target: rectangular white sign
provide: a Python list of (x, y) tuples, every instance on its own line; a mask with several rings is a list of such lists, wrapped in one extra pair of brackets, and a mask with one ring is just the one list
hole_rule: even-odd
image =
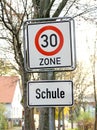
[(25, 50), (26, 66), (27, 70), (32, 71), (35, 69), (41, 69), (60, 68), (65, 68), (73, 70), (75, 67), (75, 39), (74, 24), (74, 20), (71, 18), (67, 20), (56, 21), (36, 22), (31, 23), (27, 22), (26, 28), (24, 32), (25, 32), (24, 37), (25, 35)]
[(73, 105), (73, 82), (71, 81), (55, 81), (57, 80), (52, 81), (46, 80), (48, 81), (38, 81), (34, 82), (36, 81), (33, 82), (29, 81), (28, 84), (27, 89), (28, 93), (27, 91), (28, 95), (28, 106), (32, 107), (37, 106), (69, 106)]

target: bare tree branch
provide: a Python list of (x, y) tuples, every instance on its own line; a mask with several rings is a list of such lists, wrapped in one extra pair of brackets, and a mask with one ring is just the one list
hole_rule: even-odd
[(68, 0), (62, 0), (62, 1), (59, 5), (52, 17), (58, 17), (65, 6), (67, 4)]
[(72, 17), (75, 18), (82, 15), (86, 14), (95, 10), (97, 10), (97, 7), (93, 7), (88, 9), (87, 9), (78, 14), (77, 14)]
[(67, 10), (66, 11), (65, 15), (64, 16), (68, 13), (70, 9), (77, 0), (74, 0)]
[(39, 13), (40, 15), (39, 11), (40, 13), (40, 7), (39, 6), (40, 2), (38, 1), (37, 3), (37, 0), (32, 0), (34, 8), (34, 17), (39, 18)]
[(0, 16), (2, 20), (2, 21), (4, 24), (6, 28), (8, 28), (12, 33), (12, 28), (9, 26), (5, 20), (4, 7), (3, 3), (1, 3), (1, 6), (2, 16)]
[(52, 5), (53, 7), (53, 3), (56, 1), (54, 0), (52, 0), (44, 14), (44, 17), (48, 15), (47, 14), (50, 12)]

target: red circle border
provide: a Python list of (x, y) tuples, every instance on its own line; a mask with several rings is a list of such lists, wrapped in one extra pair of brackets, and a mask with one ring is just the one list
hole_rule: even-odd
[[(47, 56), (51, 56), (56, 54), (60, 51), (62, 47), (64, 42), (64, 38), (61, 31), (56, 27), (54, 26), (45, 26), (41, 28), (37, 33), (35, 37), (35, 45), (38, 51), (42, 54)], [(54, 50), (50, 52), (44, 51), (39, 45), (39, 38), (42, 32), (46, 31), (47, 30), (51, 30), (55, 31), (58, 35), (60, 39), (60, 42), (58, 47)]]

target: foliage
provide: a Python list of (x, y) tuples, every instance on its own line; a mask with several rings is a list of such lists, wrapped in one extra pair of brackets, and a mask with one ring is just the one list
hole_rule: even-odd
[(3, 104), (0, 104), (0, 130), (6, 130), (8, 127), (7, 119), (6, 119), (4, 114), (5, 110), (5, 108)]
[[(58, 118), (58, 114), (63, 111), (64, 112), (64, 116), (69, 115), (69, 112), (70, 108), (69, 107), (65, 107), (60, 110), (58, 109), (60, 108), (56, 107), (55, 112), (55, 117), (56, 121)], [(62, 120), (62, 116), (61, 114), (61, 118)]]
[[(0, 59), (0, 75), (16, 75), (17, 73), (15, 67), (8, 61), (4, 59)], [(3, 71), (2, 72), (2, 70), (3, 70)]]
[(74, 88), (73, 86), (74, 96), (74, 104), (71, 108), (70, 106), (70, 115), (72, 119), (73, 117), (73, 121), (75, 117), (73, 116), (77, 116), (78, 117), (80, 112), (80, 108), (83, 107), (84, 110), (85, 108), (87, 103), (85, 102), (83, 102), (84, 97), (88, 95), (86, 92), (88, 88), (89, 89), (88, 87), (92, 85), (92, 83), (93, 82), (89, 81), (90, 77), (90, 71), (84, 67), (82, 62), (78, 62), (80, 63), (77, 63), (77, 67), (74, 71), (70, 72), (58, 73), (56, 73), (56, 78), (59, 80), (63, 79), (67, 80), (71, 79), (72, 80), (74, 85), (73, 84)]
[(69, 107), (65, 107), (63, 111), (64, 111), (64, 114), (65, 116), (70, 114), (69, 113), (70, 108)]
[(70, 130), (80, 130), (77, 128), (73, 128), (75, 129), (67, 129)]
[(77, 117), (78, 126), (79, 130), (93, 130), (94, 120), (90, 115), (90, 113), (88, 112), (81, 112), (78, 118)]

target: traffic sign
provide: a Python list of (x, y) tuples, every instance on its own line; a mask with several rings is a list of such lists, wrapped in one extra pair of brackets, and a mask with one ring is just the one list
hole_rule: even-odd
[[(64, 41), (63, 35), (61, 31), (56, 27), (54, 26), (49, 26), (47, 25), (45, 26), (38, 31), (35, 37), (35, 41), (36, 49), (42, 54), (46, 56), (51, 56), (57, 54), (61, 49), (63, 45)], [(51, 31), (55, 32), (50, 34), (50, 35), (46, 33), (52, 32)], [(41, 42), (40, 37), (43, 38), (45, 39), (42, 41)], [(58, 36), (60, 40), (58, 44)], [(50, 46), (50, 50), (49, 48)]]
[(29, 107), (42, 106), (72, 106), (73, 104), (73, 82), (71, 81), (65, 81), (51, 80), (53, 81), (48, 80), (46, 81), (32, 81), (34, 82), (29, 81), (27, 86), (28, 100), (28, 105)]
[(49, 69), (53, 68), (53, 70), (55, 70), (61, 68), (65, 68), (65, 70), (71, 70), (75, 69), (76, 60), (75, 53), (75, 39), (74, 24), (74, 20), (71, 18), (67, 18), (69, 19), (57, 20), (55, 21), (51, 19), (43, 21), (41, 20), (37, 20), (32, 22), (30, 21), (25, 22), (24, 29), (25, 51), (25, 56), (24, 54), (25, 62), (25, 67), (27, 70), (28, 71), (39, 70), (40, 72), (40, 69), (49, 71)]

